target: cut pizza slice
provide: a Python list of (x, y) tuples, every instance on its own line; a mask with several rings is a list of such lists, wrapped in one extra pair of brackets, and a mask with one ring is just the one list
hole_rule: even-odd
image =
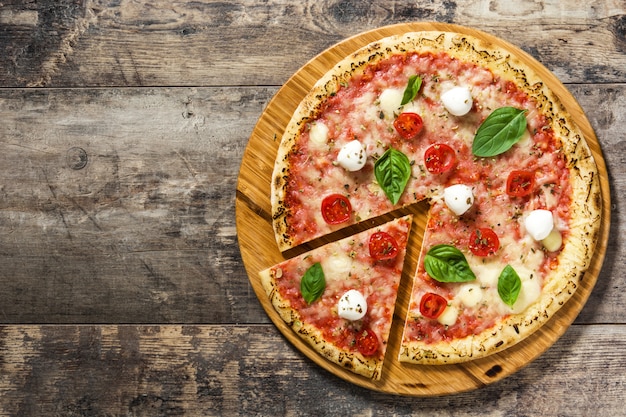
[(337, 241), (323, 245), (299, 256), (294, 257), (260, 272), (261, 282), (274, 307), (284, 321), (320, 354), (327, 359), (353, 372), (376, 380), (380, 379), (405, 257), (412, 216), (408, 215)]
[[(554, 220), (558, 218), (557, 210), (535, 209), (533, 200), (507, 204), (506, 192), (491, 189), (490, 198), (499, 203), (489, 205), (484, 201), (478, 203), (479, 211), (472, 205), (461, 216), (453, 211), (454, 206), (446, 198), (436, 199), (430, 209), (407, 311), (398, 359), (402, 362), (432, 365), (458, 363), (480, 358), (503, 350), (521, 341), (548, 321), (576, 289), (577, 282), (555, 272), (559, 264), (581, 253), (568, 242), (570, 230)], [(476, 195), (475, 200), (487, 199), (487, 194), (479, 183), (470, 188)]]

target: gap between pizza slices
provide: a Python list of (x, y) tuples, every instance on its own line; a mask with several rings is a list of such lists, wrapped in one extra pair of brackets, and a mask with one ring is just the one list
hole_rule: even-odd
[(467, 35), (449, 32), (414, 32), (377, 41), (348, 56), (323, 76), (300, 104), (286, 128), (278, 151), (271, 186), (273, 224), (279, 249), (283, 251), (426, 199), (430, 205), (398, 358), (402, 362), (425, 364), (457, 363), (484, 357), (512, 346), (539, 328), (570, 298), (591, 261), (600, 226), (601, 200), (598, 172), (590, 150), (582, 134), (555, 94), (546, 86), (529, 65), (505, 49)]

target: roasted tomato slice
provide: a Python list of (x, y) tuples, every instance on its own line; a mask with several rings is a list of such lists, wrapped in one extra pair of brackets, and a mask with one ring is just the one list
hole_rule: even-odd
[(395, 258), (399, 251), (397, 242), (392, 236), (385, 232), (379, 231), (371, 234), (369, 241), (369, 248), (370, 256), (376, 260), (390, 260)]
[(379, 344), (378, 338), (375, 333), (371, 330), (367, 328), (363, 328), (356, 334), (356, 346), (358, 351), (364, 356), (371, 356), (375, 354), (378, 350)]
[(426, 168), (430, 173), (436, 174), (445, 172), (453, 168), (456, 164), (456, 155), (454, 149), (445, 144), (435, 143), (425, 150), (424, 160)]
[(352, 208), (350, 202), (345, 196), (338, 194), (331, 194), (323, 199), (321, 206), (322, 215), (325, 221), (329, 224), (339, 224), (348, 221), (351, 216)]
[(422, 296), (420, 303), (420, 313), (425, 317), (431, 319), (437, 319), (443, 312), (447, 306), (448, 302), (444, 297), (438, 294), (434, 293), (427, 293)]
[(419, 134), (423, 127), (423, 122), (422, 118), (418, 114), (409, 112), (402, 112), (396, 119), (393, 124), (395, 129), (402, 138), (407, 139), (411, 139)]
[(511, 196), (520, 197), (526, 196), (533, 192), (535, 184), (535, 176), (534, 172), (527, 171), (521, 170), (512, 170), (507, 178), (506, 189), (506, 193)]
[(481, 228), (474, 230), (470, 236), (469, 249), (474, 255), (483, 257), (488, 256), (494, 253), (499, 249), (500, 243), (497, 235), (491, 228)]

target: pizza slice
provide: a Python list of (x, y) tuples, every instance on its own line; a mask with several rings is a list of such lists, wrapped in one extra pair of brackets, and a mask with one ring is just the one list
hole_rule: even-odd
[(325, 358), (353, 372), (376, 380), (380, 379), (405, 257), (407, 243), (413, 216), (408, 215), (337, 241), (329, 243), (298, 256), (291, 258), (260, 272), (261, 282), (274, 307), (281, 317), (295, 332)]
[(575, 270), (569, 260), (580, 262), (583, 252), (571, 242), (571, 227), (560, 221), (558, 211), (567, 208), (563, 203), (539, 209), (538, 196), (512, 197), (507, 187), (492, 187), (488, 193), (483, 184), (475, 184), (465, 190), (472, 195), (473, 203), (464, 207), (462, 214), (450, 199), (450, 192), (433, 202), (430, 209), (405, 320), (398, 359), (402, 362), (432, 365), (458, 363), (484, 357), (503, 350), (519, 342), (545, 324), (567, 300), (576, 289), (578, 281), (576, 276), (554, 273), (565, 267), (571, 271)]

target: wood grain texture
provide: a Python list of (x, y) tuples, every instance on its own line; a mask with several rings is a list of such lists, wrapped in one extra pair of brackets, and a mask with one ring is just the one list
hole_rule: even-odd
[[(238, 251), (234, 219), (234, 200), (239, 161), (252, 126), (274, 89), (182, 89), (32, 90), (0, 90), (0, 118), (4, 121), (0, 143), (0, 236), (0, 293), (4, 302), (0, 316), (3, 323), (36, 322), (52, 323), (101, 322), (259, 322), (258, 306), (253, 305)], [(85, 167), (75, 166), (72, 157), (77, 149), (84, 151)]]
[[(0, 2), (0, 286), (0, 323), (12, 325), (0, 327), (0, 416), (306, 415), (545, 416), (614, 416), (623, 414), (626, 306), (624, 227), (626, 156), (626, 7), (622, 1), (446, 0), (400, 2), (391, 0), (254, 1), (7, 0)], [(538, 359), (513, 375), (473, 392), (438, 398), (404, 398), (366, 390), (335, 377), (296, 351), (269, 321), (249, 283), (238, 249), (234, 205), (238, 169), (251, 131), (270, 98), (297, 69), (330, 46), (350, 36), (385, 25), (416, 21), (450, 22), (481, 29), (517, 45), (551, 69), (577, 98), (595, 131), (605, 156), (611, 189), (611, 225), (606, 257), (590, 299), (566, 334)], [(81, 153), (72, 148), (82, 148), (87, 156), (85, 167)]]
[[(175, 416), (179, 415), (224, 416), (274, 415), (307, 416), (356, 415), (493, 416), (609, 416), (622, 414), (624, 381), (622, 374), (613, 370), (626, 368), (625, 347), (626, 334), (624, 326), (572, 326), (562, 339), (540, 358), (511, 377), (476, 391), (450, 396), (427, 398), (401, 397), (370, 391), (331, 376), (288, 345), (272, 325), (252, 326), (29, 326), (0, 328), (0, 354), (4, 359), (0, 364), (0, 415), (44, 415), (73, 416), (86, 415)], [(589, 351), (590, 344), (598, 347)]]
[(185, 86), (242, 85), (280, 85), (305, 62), (346, 37), (389, 24), (419, 21), (439, 21), (480, 28), (494, 35), (520, 46), (557, 74), (563, 82), (621, 82), (626, 76), (626, 22), (623, 5), (613, 1), (595, 2), (592, 7), (587, 0), (571, 0), (567, 2), (501, 1), (482, 0), (417, 2), (333, 0), (298, 2), (288, 0), (217, 2), (208, 1), (172, 3), (168, 0), (128, 2), (52, 0), (24, 4), (15, 0), (3, 3), (3, 12), (0, 19), (5, 28), (0, 33), (0, 49), (7, 52), (0, 57), (0, 85), (7, 86)]

